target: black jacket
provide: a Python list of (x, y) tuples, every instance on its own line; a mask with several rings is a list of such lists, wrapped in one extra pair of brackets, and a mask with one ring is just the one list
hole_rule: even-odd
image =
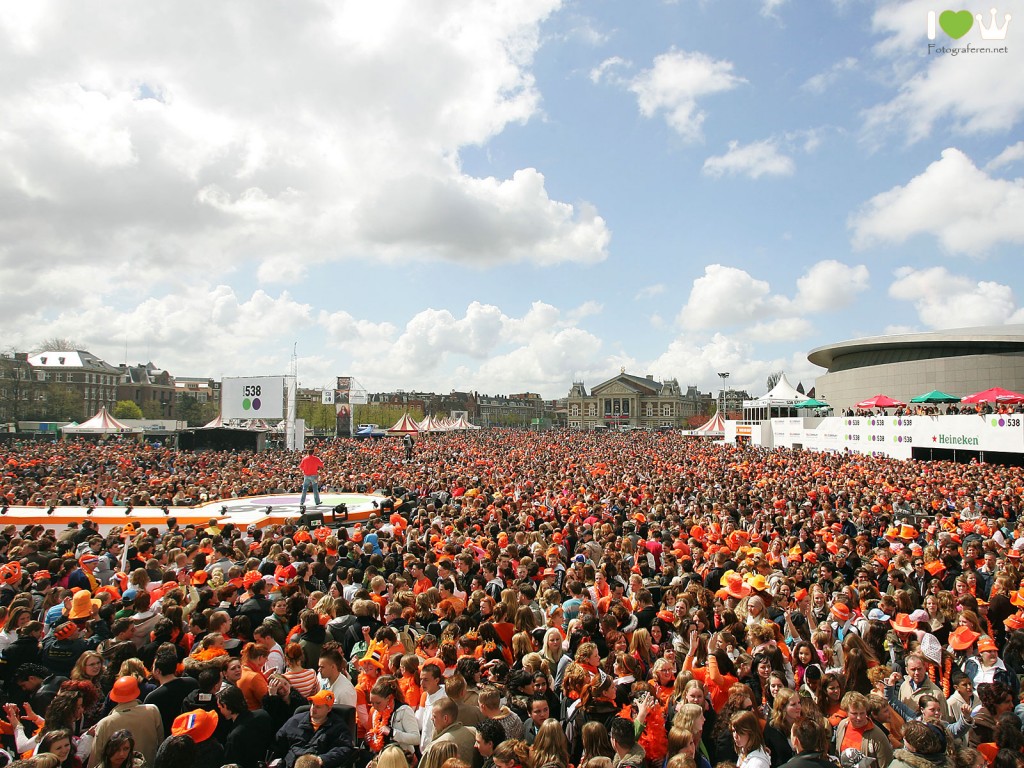
[(243, 768), (255, 768), (266, 759), (268, 751), (273, 747), (274, 733), (271, 718), (262, 710), (242, 712), (234, 722), (226, 740), (224, 759), (226, 763), (236, 763)]
[(183, 712), (182, 704), (191, 691), (198, 690), (198, 683), (190, 677), (180, 677), (169, 681), (161, 685), (146, 696), (144, 703), (155, 705), (160, 711), (165, 734), (170, 734), (174, 719)]
[(5, 680), (12, 678), (18, 667), (24, 663), (31, 663), (42, 664), (40, 644), (33, 636), (20, 636), (2, 652), (3, 663), (0, 667), (0, 674)]
[(812, 752), (801, 752), (783, 764), (781, 768), (835, 768), (835, 763), (831, 762), (828, 758), (820, 753)]
[(196, 752), (195, 757), (189, 768), (220, 768), (226, 763), (224, 747), (214, 738), (208, 738), (203, 741), (196, 744)]
[(96, 649), (104, 638), (98, 634), (88, 639), (59, 640), (52, 634), (42, 640), (42, 664), (57, 674), (69, 677), (80, 655), (87, 651)]
[(353, 750), (352, 736), (342, 714), (336, 710), (332, 709), (321, 727), (314, 731), (308, 711), (298, 713), (292, 716), (278, 732), (276, 740), (276, 751), (284, 760), (286, 768), (292, 768), (299, 757), (305, 754), (315, 754), (321, 757), (323, 768), (340, 768), (347, 763)]

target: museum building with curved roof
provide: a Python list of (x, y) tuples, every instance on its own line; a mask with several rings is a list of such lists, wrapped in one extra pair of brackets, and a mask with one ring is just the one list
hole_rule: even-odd
[(815, 397), (828, 402), (837, 412), (878, 393), (907, 402), (914, 397), (933, 390), (963, 396), (997, 386), (1016, 391), (1024, 391), (1024, 325), (1001, 325), (862, 338), (814, 348), (807, 356), (810, 362), (828, 370), (815, 381)]

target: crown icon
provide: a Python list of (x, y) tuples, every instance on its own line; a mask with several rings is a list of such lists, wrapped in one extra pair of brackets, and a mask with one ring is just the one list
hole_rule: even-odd
[(1009, 23), (1013, 17), (1008, 13), (1005, 14), (1002, 26), (997, 26), (997, 10), (993, 7), (990, 11), (991, 20), (989, 25), (985, 26), (983, 20), (983, 16), (980, 12), (975, 16), (983, 40), (1005, 40)]

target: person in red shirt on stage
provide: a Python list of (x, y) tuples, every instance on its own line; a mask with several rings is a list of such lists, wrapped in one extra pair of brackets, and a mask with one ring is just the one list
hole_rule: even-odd
[(314, 501), (316, 506), (320, 506), (321, 502), (319, 493), (318, 474), (324, 465), (322, 460), (316, 456), (312, 447), (306, 450), (306, 456), (299, 462), (299, 468), (303, 475), (302, 491), (300, 499), (300, 506), (305, 504), (306, 495), (309, 490), (312, 490)]

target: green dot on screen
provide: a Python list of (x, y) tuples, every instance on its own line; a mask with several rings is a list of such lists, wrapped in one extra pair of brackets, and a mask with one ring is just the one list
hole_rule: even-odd
[(244, 410), (249, 410), (251, 406), (251, 402), (249, 398), (244, 398), (242, 402), (242, 406)]

